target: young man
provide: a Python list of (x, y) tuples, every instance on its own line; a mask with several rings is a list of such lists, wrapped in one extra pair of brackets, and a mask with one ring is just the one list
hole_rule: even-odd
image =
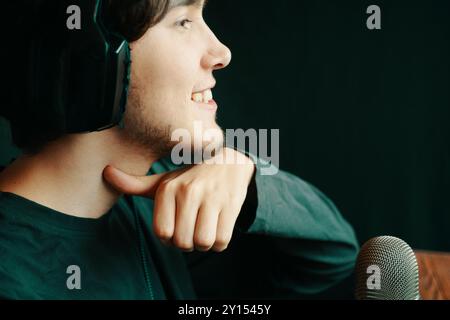
[(166, 157), (174, 145), (170, 133), (181, 127), (193, 133), (196, 120), (205, 129), (220, 129), (216, 122), (216, 106), (211, 91), (215, 84), (213, 72), (228, 66), (232, 54), (214, 35), (202, 18), (204, 1), (110, 0), (107, 4), (109, 25), (128, 39), (131, 50), (131, 81), (123, 128), (118, 126), (94, 133), (57, 135), (34, 119), (11, 119), (12, 126), (16, 126), (16, 143), (26, 151), (0, 173), (0, 297), (10, 299), (128, 299), (242, 298), (295, 297), (321, 292), (345, 278), (352, 270), (358, 246), (352, 229), (327, 197), (312, 186), (297, 177), (282, 171), (273, 176), (262, 176), (258, 165), (241, 153), (225, 147), (216, 156), (232, 154), (245, 164), (201, 164), (177, 168)]

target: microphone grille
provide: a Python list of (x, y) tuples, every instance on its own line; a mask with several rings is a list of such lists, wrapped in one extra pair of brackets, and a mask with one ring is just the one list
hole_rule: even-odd
[[(401, 239), (390, 236), (381, 236), (369, 240), (362, 246), (356, 262), (356, 289), (355, 294), (357, 299), (396, 300), (414, 300), (419, 299), (419, 272), (415, 254), (409, 245)], [(379, 277), (378, 282), (376, 277)]]

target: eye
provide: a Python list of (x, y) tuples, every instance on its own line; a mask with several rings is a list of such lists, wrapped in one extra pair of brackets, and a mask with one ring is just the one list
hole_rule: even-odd
[(179, 21), (175, 24), (178, 26), (180, 26), (186, 29), (190, 29), (191, 28), (191, 24), (193, 21), (188, 19), (184, 19)]

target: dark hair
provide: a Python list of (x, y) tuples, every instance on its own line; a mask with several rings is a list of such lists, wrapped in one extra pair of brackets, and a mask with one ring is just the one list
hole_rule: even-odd
[(143, 36), (147, 29), (156, 24), (164, 18), (170, 6), (171, 0), (107, 0), (106, 7), (106, 17), (108, 27), (121, 34), (130, 42), (136, 41)]
[[(122, 35), (129, 42), (135, 41), (142, 37), (148, 28), (158, 23), (167, 13), (173, 0), (104, 0), (104, 23), (109, 29)], [(23, 110), (8, 110), (8, 104), (2, 107), (0, 114), (5, 116), (10, 122), (14, 144), (27, 154), (34, 154), (40, 151), (46, 144), (59, 138), (64, 135), (53, 120), (49, 120), (45, 112), (37, 114)], [(14, 20), (9, 27), (11, 31), (11, 38), (9, 42), (12, 48), (8, 57), (9, 64), (6, 71), (10, 76), (10, 82), (13, 87), (7, 91), (15, 91), (15, 95), (7, 92), (6, 104), (14, 99), (13, 105), (21, 105), (20, 99), (27, 94), (27, 90), (34, 90), (25, 84), (21, 76), (26, 71), (22, 65), (27, 59), (27, 46), (26, 42), (30, 37), (30, 31), (37, 26), (29, 25), (39, 23), (45, 24), (49, 22), (43, 22), (31, 11)], [(28, 10), (30, 6), (30, 1), (17, 1), (15, 6), (4, 14), (15, 15), (24, 10)], [(41, 0), (33, 0), (34, 9), (43, 5), (42, 11), (52, 11), (53, 1)], [(58, 59), (59, 50), (55, 44), (55, 54), (53, 58)], [(25, 94), (20, 93), (25, 91)]]

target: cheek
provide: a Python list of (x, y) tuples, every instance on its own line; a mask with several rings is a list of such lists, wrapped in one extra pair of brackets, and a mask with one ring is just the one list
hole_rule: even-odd
[[(199, 119), (195, 106), (191, 101), (192, 89), (199, 83), (199, 77), (200, 63), (198, 57), (194, 52), (187, 50), (181, 50), (180, 45), (172, 46), (159, 39), (160, 46), (149, 46), (142, 44), (132, 51), (132, 72), (131, 77), (132, 87), (136, 88), (135, 92), (141, 105), (145, 110), (141, 111), (146, 119), (157, 119), (159, 123), (172, 124), (178, 127), (185, 126), (189, 126), (188, 122)], [(146, 42), (150, 43), (150, 39), (146, 39)]]
[(136, 81), (135, 85), (145, 92), (154, 92), (165, 95), (168, 100), (172, 100), (176, 98), (185, 100), (191, 97), (192, 91), (196, 83), (196, 75), (199, 71), (194, 68), (194, 63), (182, 59), (182, 54), (174, 54), (173, 58), (169, 59), (168, 57), (161, 54), (155, 54), (150, 56), (146, 57), (145, 61), (141, 61), (132, 65), (132, 81)]
[[(190, 96), (186, 94), (186, 90), (180, 85), (174, 85), (173, 81), (167, 81), (164, 79), (149, 76), (148, 80), (139, 82), (130, 92), (130, 100), (138, 103), (131, 103), (132, 107), (136, 108), (136, 116), (155, 126), (165, 127), (169, 125), (176, 127), (181, 127), (186, 126), (186, 123), (192, 121), (192, 109)], [(143, 76), (140, 80), (144, 78)]]

